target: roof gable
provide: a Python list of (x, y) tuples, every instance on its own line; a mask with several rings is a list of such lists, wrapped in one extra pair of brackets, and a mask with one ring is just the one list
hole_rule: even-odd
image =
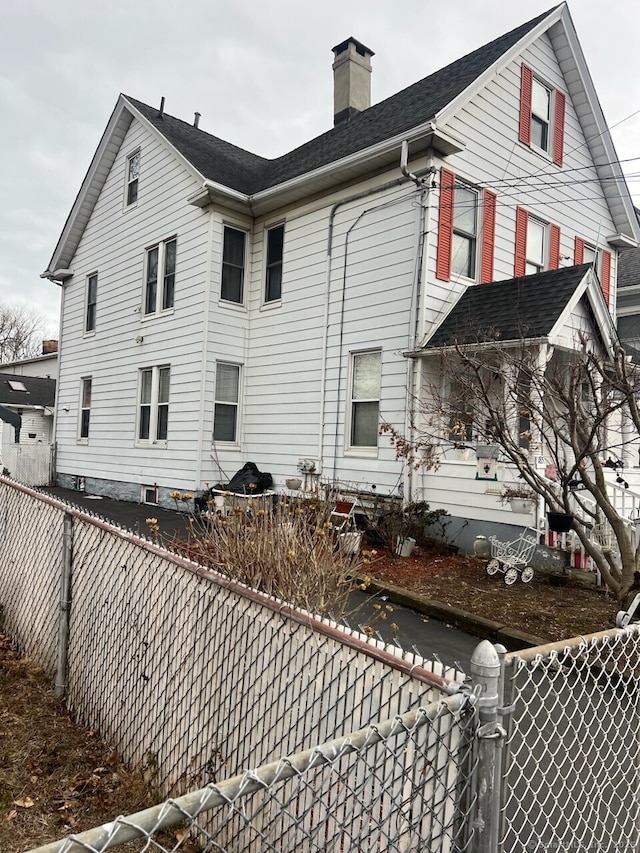
[(597, 277), (588, 263), (487, 284), (468, 287), (443, 321), (433, 332), (415, 354), (427, 354), (438, 349), (463, 345), (494, 343), (508, 344), (541, 339), (553, 344), (560, 338), (571, 314), (582, 299), (597, 337), (608, 350), (614, 329)]

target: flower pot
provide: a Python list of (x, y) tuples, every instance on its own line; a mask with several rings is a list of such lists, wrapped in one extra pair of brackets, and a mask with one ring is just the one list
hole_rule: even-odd
[(302, 484), (302, 480), (299, 478), (289, 478), (285, 480), (286, 487), (291, 490), (298, 490)]
[(513, 512), (520, 513), (524, 513), (528, 514), (532, 511), (533, 503), (530, 499), (524, 498), (512, 498), (510, 501), (510, 507)]
[(572, 529), (573, 515), (551, 511), (548, 511), (547, 516), (549, 529), (556, 532), (563, 533), (569, 532)]
[(416, 540), (410, 537), (398, 537), (397, 540), (395, 552), (397, 556), (405, 557), (410, 556), (414, 549), (416, 542)]
[(456, 448), (455, 451), (456, 458), (462, 461), (468, 461), (474, 458), (474, 452), (472, 448)]

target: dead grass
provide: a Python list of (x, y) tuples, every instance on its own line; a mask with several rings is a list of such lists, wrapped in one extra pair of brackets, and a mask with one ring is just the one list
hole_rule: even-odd
[(101, 740), (98, 733), (78, 726), (54, 697), (51, 681), (34, 663), (18, 654), (5, 636), (0, 635), (0, 850), (4, 853), (19, 853), (100, 824), (120, 814), (134, 812), (155, 803), (157, 798), (140, 773), (132, 773), (123, 765), (117, 753)]

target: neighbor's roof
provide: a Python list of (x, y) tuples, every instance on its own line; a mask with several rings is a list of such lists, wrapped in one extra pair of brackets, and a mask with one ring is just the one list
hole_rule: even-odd
[(474, 82), (478, 77), (540, 22), (551, 13), (546, 12), (366, 110), (276, 160), (267, 160), (236, 147), (189, 124), (166, 114), (160, 117), (158, 109), (125, 96), (196, 168), (204, 177), (249, 194), (271, 187), (384, 141), (430, 120)]
[[(41, 406), (52, 407), (55, 401), (56, 380), (5, 373), (0, 373), (0, 404), (14, 407), (27, 406)], [(22, 386), (27, 390), (19, 390)], [(13, 389), (10, 383), (14, 383)]]
[(468, 287), (441, 325), (437, 328), (421, 349), (425, 351), (454, 345), (496, 341), (505, 342), (545, 338), (551, 334), (571, 298), (589, 270), (591, 264), (582, 264), (504, 281)]

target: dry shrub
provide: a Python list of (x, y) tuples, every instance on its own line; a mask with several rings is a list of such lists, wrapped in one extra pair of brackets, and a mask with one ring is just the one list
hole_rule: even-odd
[(212, 503), (209, 512), (193, 521), (189, 541), (170, 545), (201, 564), (212, 566), (234, 580), (279, 598), (294, 606), (322, 615), (331, 614), (338, 618), (344, 614), (351, 591), (357, 587), (363, 560), (360, 556), (347, 553), (339, 533), (330, 523), (330, 506), (321, 500), (277, 501), (274, 506), (268, 505), (257, 496), (242, 506), (234, 507), (228, 515), (220, 514)]

